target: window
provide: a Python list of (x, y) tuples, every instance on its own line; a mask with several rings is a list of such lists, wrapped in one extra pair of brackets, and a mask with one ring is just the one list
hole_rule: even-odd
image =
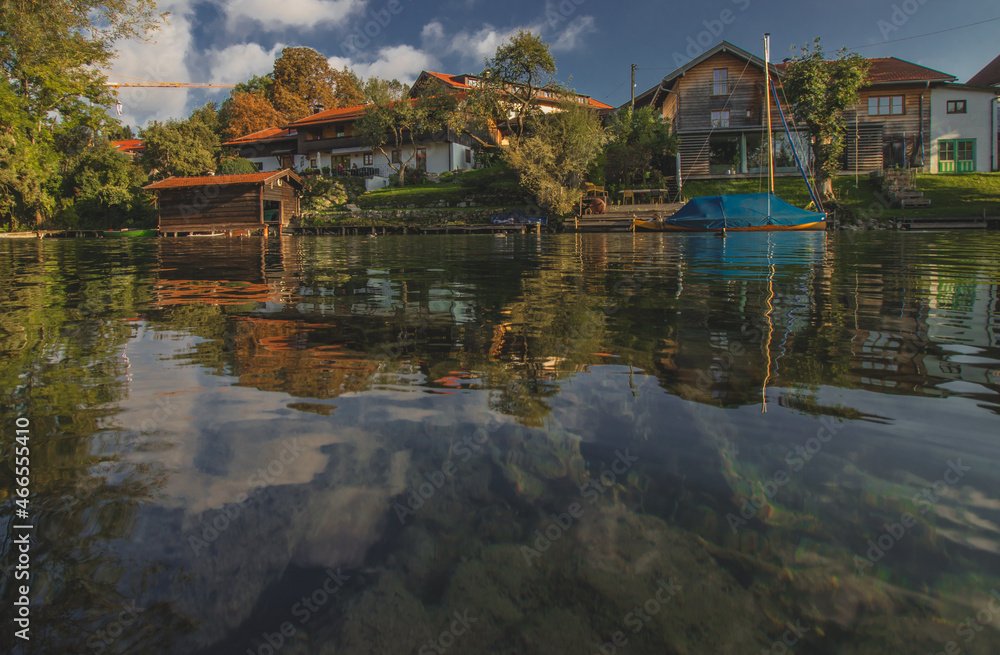
[(970, 140), (962, 140), (958, 142), (958, 161), (966, 162), (974, 160), (974, 141)]
[(427, 171), (427, 157), (425, 148), (418, 148), (416, 151), (416, 167), (418, 171)]
[(261, 162), (255, 162), (254, 164), (256, 167), (258, 171), (263, 171), (263, 163)]
[(955, 141), (942, 141), (940, 144), (940, 148), (939, 159), (946, 161), (955, 161)]
[(310, 162), (309, 165), (310, 167), (315, 169), (317, 164), (316, 159), (310, 159), (309, 162)]
[(869, 97), (868, 116), (892, 115), (902, 115), (904, 112), (904, 96), (887, 96), (885, 97)]
[(730, 127), (730, 112), (726, 109), (721, 111), (712, 111), (711, 114), (712, 127), (715, 128), (719, 127), (726, 128)]
[(346, 128), (345, 124), (336, 124), (336, 135), (339, 139), (346, 136)]
[(373, 166), (373, 153), (363, 153), (363, 166)]
[(967, 113), (967, 104), (966, 100), (957, 100), (953, 101), (947, 101), (947, 114), (963, 114)]
[(393, 164), (398, 164), (402, 163), (402, 155), (401, 150), (393, 150), (391, 155), (392, 159), (391, 160)]
[(716, 69), (713, 73), (713, 95), (724, 95), (728, 94), (728, 69)]
[(466, 148), (465, 151), (465, 162), (471, 164), (472, 162), (472, 153), (471, 149)]

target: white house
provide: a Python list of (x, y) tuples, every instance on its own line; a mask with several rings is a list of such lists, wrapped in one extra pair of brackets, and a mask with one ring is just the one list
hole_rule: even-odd
[(931, 89), (931, 130), (930, 173), (954, 173), (987, 172), (996, 170), (996, 108), (997, 90), (961, 84), (947, 84)]
[[(969, 85), (980, 87), (992, 87), (1000, 96), (1000, 55), (967, 81)], [(993, 161), (993, 170), (1000, 170), (1000, 100), (995, 105), (992, 115), (994, 128)]]

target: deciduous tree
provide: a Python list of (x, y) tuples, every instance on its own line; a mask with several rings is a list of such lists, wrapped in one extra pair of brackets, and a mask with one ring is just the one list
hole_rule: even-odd
[(600, 152), (607, 140), (607, 132), (594, 112), (581, 108), (571, 107), (565, 111), (538, 117), (531, 121), (522, 137), (501, 151), (504, 158), (518, 173), (522, 185), (531, 191), (541, 207), (554, 214), (563, 215), (569, 214), (580, 198), (580, 188), (584, 173), (591, 162)]
[(838, 172), (844, 145), (843, 112), (858, 103), (860, 90), (867, 82), (870, 65), (861, 55), (843, 50), (839, 51), (836, 59), (826, 60), (819, 38), (811, 46), (804, 46), (790, 61), (781, 80), (781, 85), (791, 105), (795, 121), (806, 124), (812, 143), (817, 185), (821, 197), (833, 199), (832, 176)]
[(223, 139), (232, 140), (254, 132), (282, 125), (286, 122), (283, 116), (277, 112), (261, 91), (241, 93), (233, 93), (231, 97), (224, 102), (220, 112), (221, 134)]
[(142, 38), (159, 25), (162, 15), (157, 14), (155, 0), (0, 0), (0, 211), (15, 218), (10, 222), (39, 221), (53, 212), (58, 205), (60, 145), (79, 146), (81, 127), (88, 137), (115, 121), (101, 108), (111, 104), (113, 98), (99, 69), (108, 66), (115, 56), (115, 44), (122, 39)]
[(329, 109), (360, 104), (362, 97), (356, 76), (345, 68), (339, 71), (331, 68), (326, 58), (315, 50), (305, 47), (290, 47), (283, 50), (281, 56), (275, 61), (272, 76), (273, 82), (270, 99), (275, 109), (289, 120), (293, 121), (313, 113), (320, 107)]
[[(425, 89), (414, 98), (409, 98), (409, 88), (396, 80), (385, 80), (371, 77), (364, 86), (366, 111), (355, 123), (355, 127), (366, 144), (374, 150), (379, 150), (385, 157), (391, 169), (398, 173), (398, 186), (404, 186), (405, 170), (416, 156), (417, 141), (421, 139), (433, 139), (442, 131), (450, 126), (455, 117), (456, 96), (436, 89)], [(397, 163), (389, 152), (395, 150), (401, 152), (406, 144), (410, 155), (403, 161), (402, 155)]]

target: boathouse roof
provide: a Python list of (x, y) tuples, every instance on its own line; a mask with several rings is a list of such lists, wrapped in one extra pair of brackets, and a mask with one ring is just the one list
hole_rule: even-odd
[(142, 189), (149, 190), (158, 190), (175, 188), (240, 184), (265, 184), (280, 178), (288, 178), (297, 186), (301, 188), (302, 184), (301, 178), (288, 168), (278, 171), (253, 173), (249, 174), (188, 177), (173, 177), (147, 185)]

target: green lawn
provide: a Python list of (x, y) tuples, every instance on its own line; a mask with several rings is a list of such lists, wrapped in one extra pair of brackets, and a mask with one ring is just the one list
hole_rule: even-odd
[[(854, 176), (842, 176), (835, 179), (835, 192), (841, 204), (857, 214), (863, 211), (870, 215), (888, 218), (917, 217), (955, 217), (982, 216), (984, 208), (987, 216), (1000, 217), (1000, 173), (976, 173), (957, 175), (942, 175), (920, 174), (917, 179), (917, 188), (933, 202), (929, 208), (896, 209), (885, 208), (879, 198), (878, 191), (866, 175), (861, 176), (856, 188)], [(726, 180), (690, 181), (684, 185), (685, 198), (713, 195), (762, 192), (766, 190), (766, 181), (748, 180)], [(798, 176), (775, 179), (776, 195), (796, 206), (805, 207), (810, 201), (804, 182)]]
[(457, 175), (449, 173), (442, 174), (440, 183), (425, 182), (417, 184), (408, 183), (403, 187), (392, 186), (366, 193), (359, 198), (357, 203), (360, 207), (368, 209), (387, 208), (418, 208), (438, 206), (443, 201), (449, 206), (454, 206), (463, 201), (472, 200), (478, 206), (494, 204), (501, 205), (508, 203), (518, 204), (524, 195), (515, 179), (507, 172), (492, 168), (467, 171)]

